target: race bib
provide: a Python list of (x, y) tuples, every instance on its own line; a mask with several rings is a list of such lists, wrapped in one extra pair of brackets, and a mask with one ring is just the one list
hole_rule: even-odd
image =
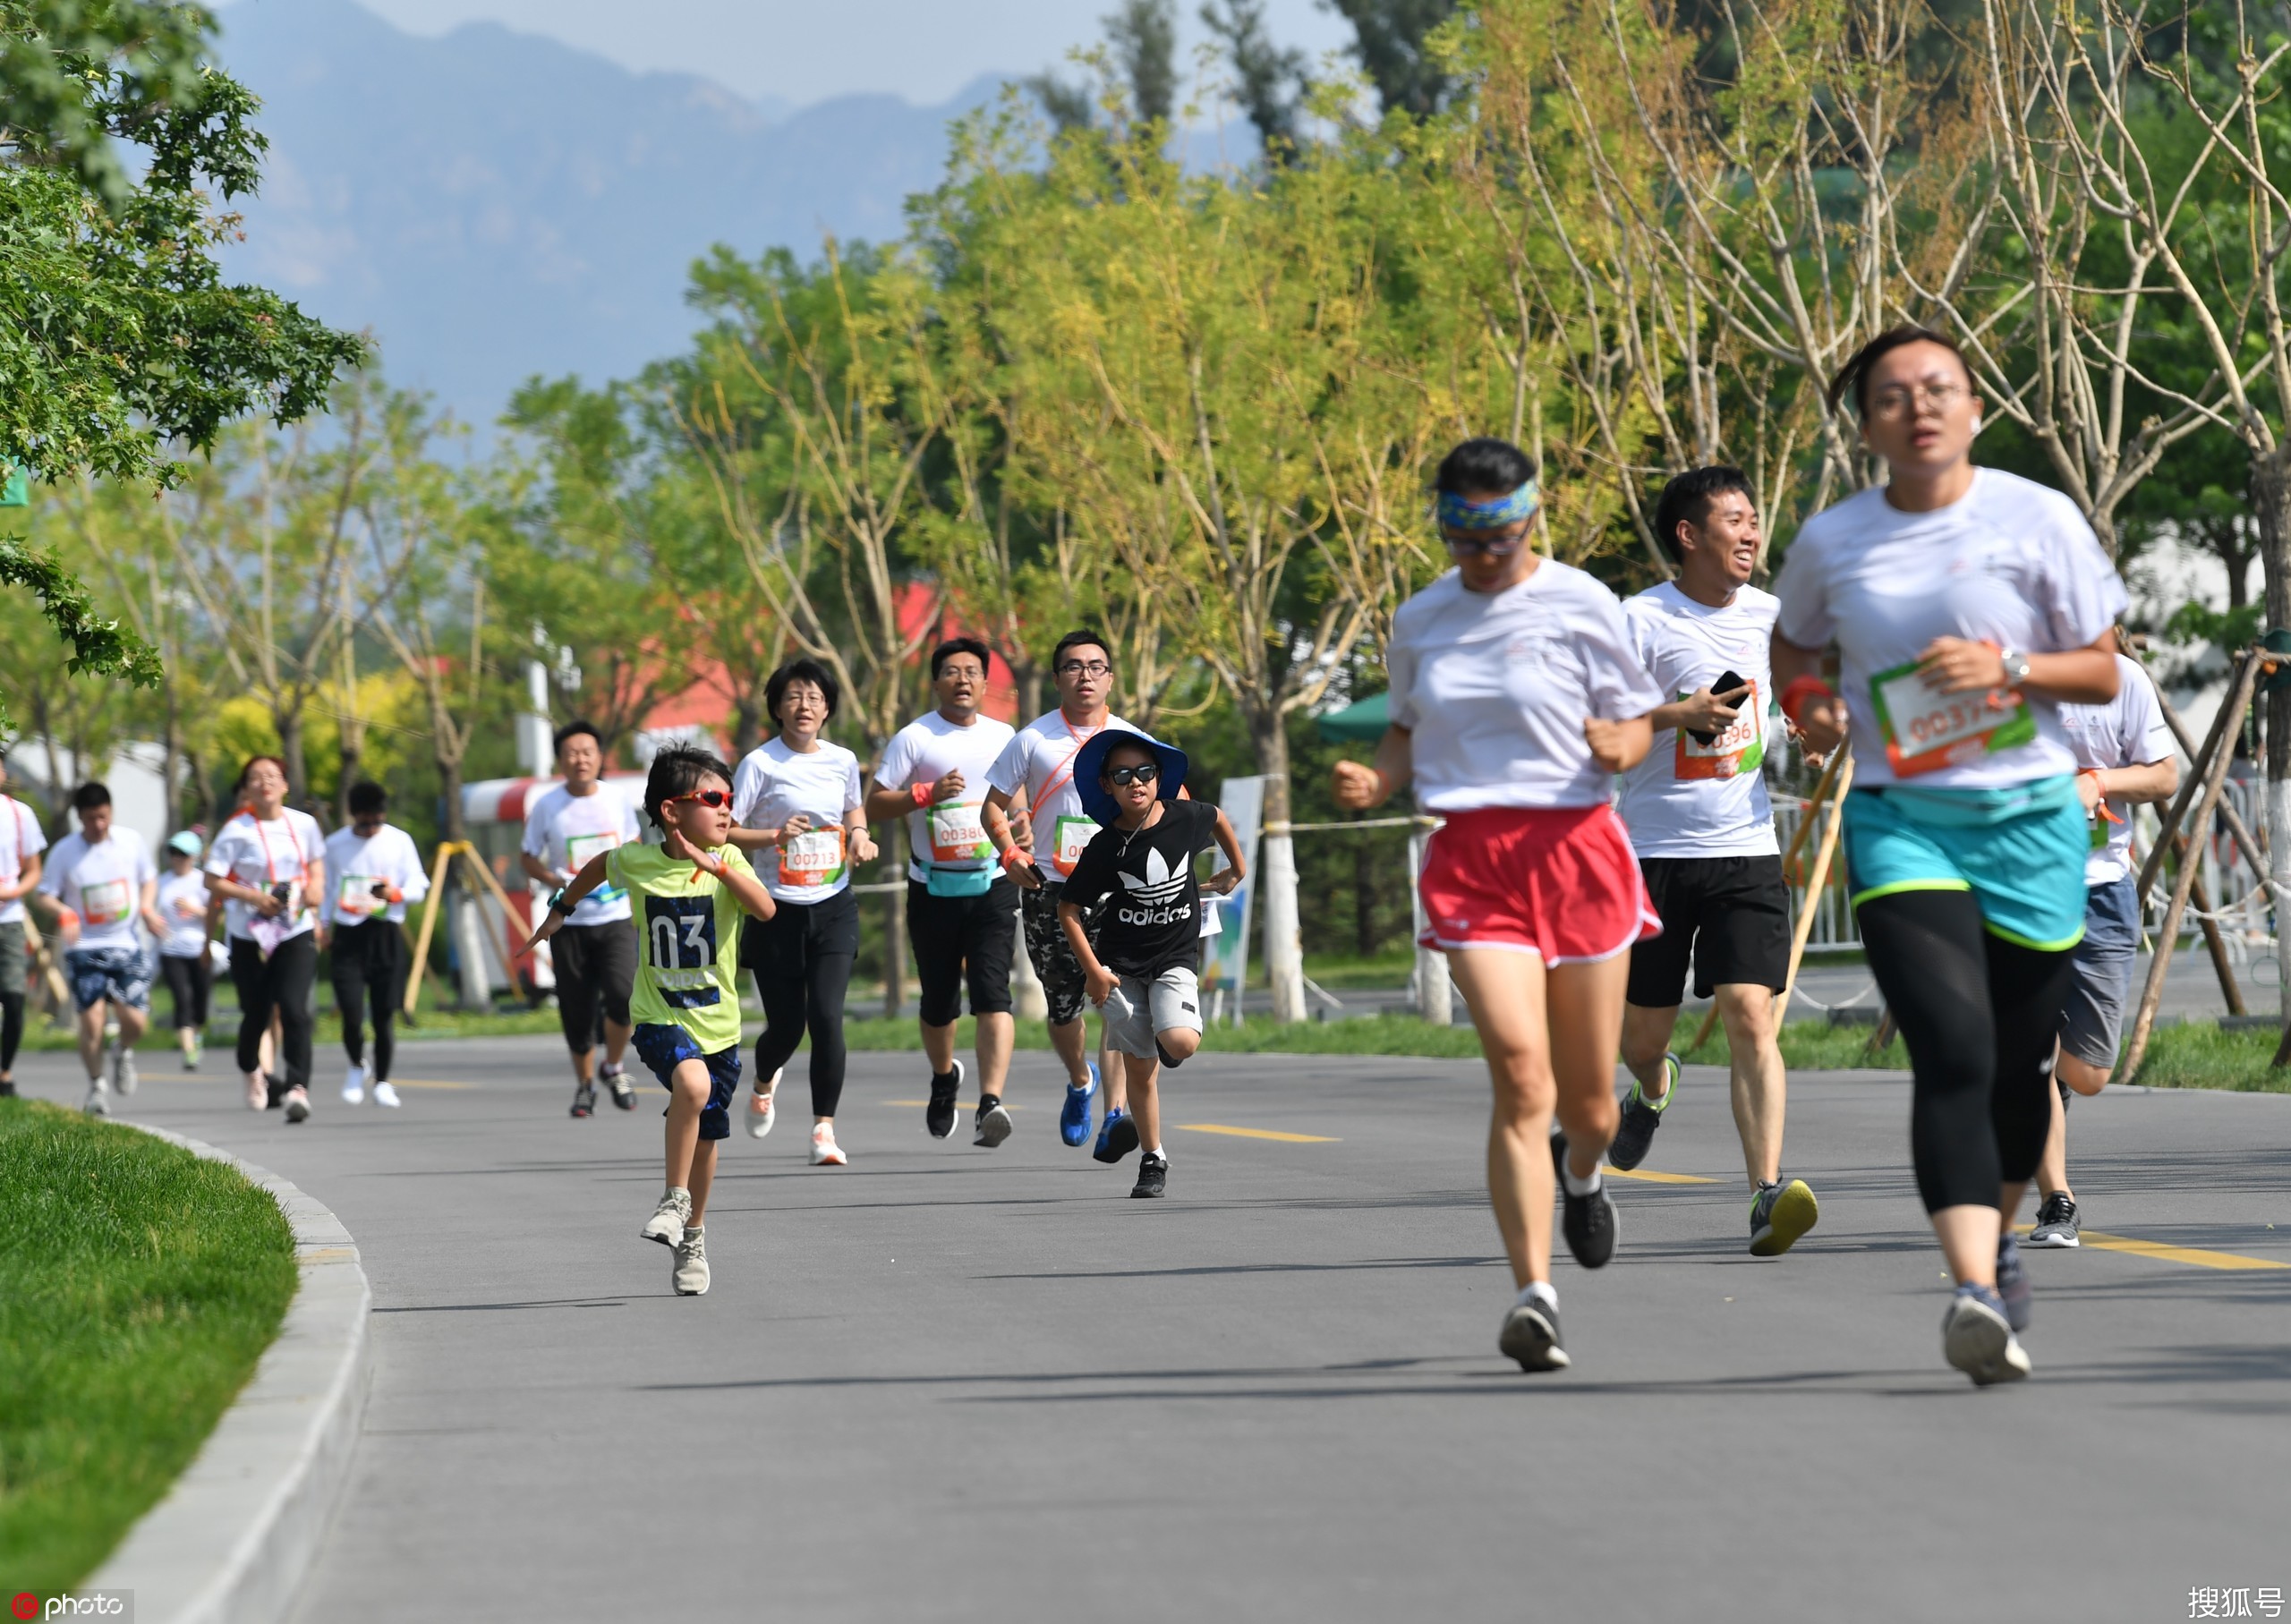
[(1068, 815), (1057, 819), (1054, 830), (1053, 866), (1061, 877), (1069, 876), (1083, 852), (1098, 831), (1099, 827), (1093, 819)]
[(792, 887), (813, 888), (831, 884), (844, 874), (844, 828), (839, 825), (830, 829), (810, 830), (784, 844), (779, 850), (779, 871), (781, 883)]
[(992, 855), (981, 822), (980, 804), (933, 806), (928, 810), (930, 855), (933, 864), (965, 864), (982, 862)]
[(1974, 761), (1980, 757), (2030, 743), (2038, 735), (2033, 715), (2025, 699), (2008, 688), (1982, 693), (1945, 693), (1915, 660), (1873, 676), (1872, 695), (1889, 762), (1895, 776), (1906, 778)]
[[(1763, 761), (1764, 716), (1759, 691), (1754, 680), (1747, 684), (1749, 691), (1737, 708), (1736, 718), (1708, 745), (1682, 727), (1675, 729), (1674, 778), (1682, 781), (1730, 778), (1758, 770)], [(1677, 697), (1683, 701), (1691, 696), (1683, 693)]]
[(81, 911), (86, 924), (99, 926), (115, 924), (128, 917), (132, 905), (131, 883), (123, 878), (97, 882), (81, 889)]
[(384, 910), (388, 905), (372, 894), (373, 887), (379, 882), (379, 877), (345, 874), (338, 878), (336, 912), (344, 915), (361, 918)]
[[(614, 830), (596, 833), (566, 836), (565, 843), (568, 865), (576, 875), (594, 857), (622, 844), (621, 836)], [(609, 904), (617, 901), (624, 894), (623, 889), (608, 884), (600, 885), (590, 893), (589, 901)]]

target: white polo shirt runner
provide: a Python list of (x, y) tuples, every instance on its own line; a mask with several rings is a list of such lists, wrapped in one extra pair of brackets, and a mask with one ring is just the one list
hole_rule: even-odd
[[(573, 795), (561, 783), (542, 795), (528, 812), (521, 849), (555, 872), (564, 883), (598, 855), (620, 845), (642, 841), (642, 828), (636, 809), (618, 786), (600, 778), (588, 795)], [(628, 919), (632, 911), (626, 889), (604, 884), (589, 893), (566, 919), (566, 924), (584, 928)]]
[[(2079, 768), (2106, 770), (2168, 760), (2176, 753), (2176, 742), (2147, 673), (2138, 663), (2120, 653), (2115, 656), (2120, 681), (2116, 696), (2105, 705), (2063, 703), (2058, 710), (2059, 723)], [(2116, 821), (2093, 814), (2092, 848), (2086, 861), (2087, 889), (2131, 878), (2132, 804), (2112, 796), (2106, 802)]]
[(1779, 609), (1778, 599), (1744, 584), (1723, 608), (1701, 604), (1668, 582), (1626, 599), (1622, 607), (1632, 646), (1670, 703), (1682, 701), (1728, 672), (1748, 680), (1750, 691), (1738, 705), (1736, 721), (1707, 744), (1684, 728), (1657, 730), (1646, 759), (1622, 777), (1619, 809), (1640, 857), (1686, 859), (1779, 854), (1770, 801), (1762, 770), (1767, 706), (1772, 697), (1770, 640)]
[[(408, 904), (418, 903), (428, 894), (429, 882), (412, 837), (403, 829), (386, 823), (370, 837), (361, 837), (347, 824), (328, 836), (324, 847), (328, 897), (323, 916), (333, 925), (356, 925), (378, 917), (403, 923)], [(403, 898), (394, 905), (373, 894), (377, 884), (398, 889)]]
[(1132, 732), (1141, 731), (1125, 719), (1110, 714), (1100, 727), (1075, 727), (1060, 710), (1053, 710), (1016, 731), (992, 765), (986, 778), (989, 788), (1011, 796), (1025, 790), (1033, 829), (1035, 863), (1050, 882), (1062, 884), (1101, 826), (1086, 814), (1072, 778), (1075, 761), (1085, 743), (1106, 727)]
[(135, 830), (115, 823), (105, 841), (91, 846), (77, 829), (54, 843), (38, 889), (78, 914), (81, 923), (76, 947), (81, 950), (110, 948), (141, 949), (138, 920), (142, 885), (157, 880), (157, 871), (144, 841)]
[(812, 825), (805, 833), (759, 856), (758, 874), (776, 901), (806, 905), (826, 901), (846, 889), (850, 882), (847, 836), (842, 821), (849, 811), (864, 805), (861, 763), (852, 750), (822, 739), (811, 752), (796, 752), (777, 736), (748, 753), (735, 769), (733, 811), (736, 822), (746, 829), (779, 829), (797, 813), (806, 814)]
[(262, 821), (243, 809), (227, 821), (210, 846), (203, 866), (206, 872), (262, 891), (284, 882), (292, 888), (291, 911), (275, 919), (265, 919), (246, 901), (226, 898), (225, 914), (227, 936), (256, 941), (266, 956), (287, 940), (313, 930), (317, 919), (313, 907), (326, 899), (308, 896), (305, 881), (309, 863), (323, 859), (324, 838), (312, 816), (297, 809), (282, 806), (278, 818)]
[(930, 868), (972, 870), (992, 864), (994, 854), (984, 830), (981, 812), (994, 763), (1016, 735), (1010, 725), (982, 715), (967, 727), (955, 724), (935, 710), (900, 729), (890, 741), (874, 777), (885, 788), (909, 788), (917, 784), (934, 784), (950, 772), (960, 772), (966, 786), (958, 801), (916, 809), (907, 816), (909, 844), (908, 878), (927, 883)]
[[(30, 809), (13, 798), (0, 794), (0, 880), (13, 883), (21, 879), (25, 858), (47, 850), (48, 840)], [(0, 924), (21, 922), (25, 917), (24, 901), (20, 897), (0, 904)]]

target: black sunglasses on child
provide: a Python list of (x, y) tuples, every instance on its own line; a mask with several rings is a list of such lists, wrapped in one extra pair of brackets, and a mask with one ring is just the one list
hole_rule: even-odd
[(1133, 783), (1152, 784), (1157, 779), (1159, 773), (1158, 766), (1152, 763), (1107, 769), (1105, 776), (1109, 781), (1118, 786), (1126, 786)]

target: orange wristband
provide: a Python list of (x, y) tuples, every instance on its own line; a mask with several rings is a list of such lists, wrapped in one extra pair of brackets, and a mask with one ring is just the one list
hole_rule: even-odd
[(933, 803), (934, 786), (928, 782), (918, 782), (910, 786), (911, 798), (917, 808), (926, 808)]
[(1022, 864), (1032, 864), (1032, 857), (1014, 843), (1003, 849), (998, 861), (1005, 871), (1013, 871)]

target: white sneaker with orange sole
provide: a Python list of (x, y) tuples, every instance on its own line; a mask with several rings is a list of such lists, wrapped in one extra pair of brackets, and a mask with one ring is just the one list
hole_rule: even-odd
[(831, 1125), (823, 1123), (814, 1127), (810, 1155), (810, 1165), (847, 1166), (847, 1157), (836, 1142)]
[(752, 1092), (748, 1115), (748, 1126), (751, 1135), (760, 1139), (769, 1135), (776, 1120), (776, 1091), (784, 1072), (783, 1068), (775, 1071), (766, 1088), (760, 1092)]

